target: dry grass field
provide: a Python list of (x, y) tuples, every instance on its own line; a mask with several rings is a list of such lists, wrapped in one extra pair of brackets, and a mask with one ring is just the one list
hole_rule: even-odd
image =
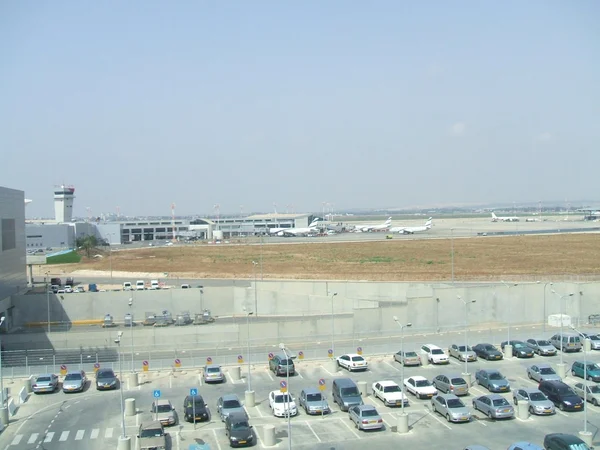
[[(263, 275), (265, 279), (316, 279), (398, 281), (412, 280), (416, 281), (447, 280), (451, 279), (451, 242), (447, 239), (404, 240), (394, 239), (389, 241), (336, 243), (263, 244), (262, 249)], [(538, 280), (571, 278), (577, 276), (600, 278), (600, 236), (596, 234), (563, 234), (543, 236), (490, 237), (454, 239), (454, 263), (456, 280), (490, 280), (530, 278)], [(253, 261), (261, 261), (261, 245), (185, 245), (181, 246), (116, 251), (112, 253), (112, 267), (114, 271), (137, 272), (167, 272), (172, 276), (196, 278), (248, 278), (253, 276)], [(80, 269), (108, 271), (109, 267), (108, 252), (105, 258), (90, 259), (84, 258), (78, 264), (61, 267), (70, 272)]]

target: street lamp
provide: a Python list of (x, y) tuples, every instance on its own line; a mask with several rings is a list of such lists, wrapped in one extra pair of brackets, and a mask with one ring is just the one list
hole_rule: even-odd
[(49, 334), (51, 330), (50, 315), (50, 293), (48, 281), (49, 272), (47, 270), (45, 273), (45, 283), (46, 289), (47, 303), (47, 307), (48, 325), (47, 323), (48, 329), (48, 334)]
[(120, 346), (123, 333), (122, 331), (118, 331), (117, 338), (113, 341), (117, 344), (119, 351), (119, 365), (120, 377), (119, 381), (120, 399), (121, 412), (122, 426), (122, 435), (118, 441), (125, 441), (127, 440), (125, 423), (124, 404), (123, 390), (122, 387), (123, 383), (122, 362)]
[(561, 340), (560, 349), (560, 365), (564, 370), (563, 357), (564, 350), (563, 345), (563, 320), (564, 312), (566, 308), (563, 308), (564, 301), (567, 297), (571, 297), (575, 294), (571, 293), (563, 295), (558, 293), (552, 288), (551, 292), (559, 297), (560, 305), (559, 303), (560, 317), (560, 342)]
[(132, 310), (133, 302), (133, 297), (129, 298), (128, 306), (129, 304), (131, 323), (130, 321), (131, 337), (131, 355), (132, 373), (135, 373), (134, 358), (134, 349), (133, 334), (134, 318)]
[(507, 334), (507, 343), (505, 347), (505, 357), (508, 352), (508, 357), (512, 357), (512, 345), (510, 341), (511, 316), (511, 307), (510, 286), (517, 286), (517, 283), (510, 285), (503, 281), (500, 282), (505, 285), (508, 289), (508, 301), (507, 303), (508, 307), (508, 311)]
[[(291, 418), (290, 401), (291, 393), (289, 383), (289, 364), (287, 364), (286, 377), (286, 381), (287, 391), (286, 393), (287, 411), (288, 439), (288, 450), (291, 450), (292, 446), (291, 425)], [(279, 347), (283, 352), (287, 360), (291, 359), (284, 344), (280, 342)]]
[[(544, 284), (543, 293), (544, 300), (543, 309), (543, 331), (545, 334), (546, 330), (547, 315), (546, 312), (546, 288), (548, 285), (553, 286), (553, 282), (548, 282)], [(539, 283), (539, 282), (540, 281), (536, 282)]]
[[(468, 318), (468, 305), (476, 302), (476, 300), (472, 300), (468, 301), (464, 299), (459, 295), (456, 297), (463, 302), (465, 309), (465, 326), (464, 330), (465, 346), (465, 354), (468, 350), (468, 329), (469, 325)], [(465, 362), (464, 376), (467, 376), (469, 374), (468, 369), (468, 359), (465, 355)]]
[(255, 313), (257, 310), (257, 283), (256, 272), (256, 268), (258, 264), (256, 261), (252, 261), (253, 267), (254, 287), (254, 295), (255, 309), (254, 307)]
[(247, 361), (248, 369), (248, 392), (252, 391), (251, 377), (250, 356), (250, 326), (249, 317), (255, 313), (252, 312), (248, 312), (246, 313), (247, 321), (247, 357), (248, 363)]
[(328, 295), (331, 296), (331, 343), (332, 357), (336, 356), (335, 355), (334, 333), (334, 303), (333, 299), (336, 295), (337, 297), (337, 292), (328, 292)]
[[(584, 404), (584, 428), (583, 433), (586, 437), (588, 436), (587, 423), (587, 411), (588, 407), (587, 402), (587, 393), (588, 389), (587, 372), (587, 344), (586, 340), (589, 339), (581, 332), (572, 325), (569, 327), (581, 336), (580, 337), (584, 338), (583, 353), (584, 351), (584, 373), (583, 375), (584, 381), (582, 384), (584, 392), (584, 396), (583, 400)], [(588, 434), (591, 435), (591, 433)]]
[(406, 397), (405, 391), (404, 378), (404, 353), (403, 346), (404, 332), (404, 328), (412, 326), (412, 323), (400, 324), (399, 320), (398, 320), (397, 316), (393, 316), (393, 319), (398, 325), (401, 329), (401, 349), (400, 351), (402, 356), (401, 373), (401, 379), (402, 401), (401, 410), (403, 417), (405, 414), (404, 409), (404, 405)]
[[(5, 406), (5, 394), (3, 382), (2, 367), (2, 361), (1, 340), (0, 342), (0, 402), (1, 418), (1, 422), (4, 427), (8, 426), (9, 420), (8, 410)], [(5, 320), (5, 315), (0, 318), (0, 330)]]

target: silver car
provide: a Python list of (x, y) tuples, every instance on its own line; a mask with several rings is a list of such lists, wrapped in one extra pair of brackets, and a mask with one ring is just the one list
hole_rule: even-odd
[(63, 392), (67, 393), (74, 392), (83, 392), (87, 381), (87, 379), (84, 371), (80, 370), (67, 373), (63, 382)]
[(552, 401), (547, 398), (546, 395), (536, 388), (522, 388), (514, 390), (513, 394), (513, 401), (516, 406), (519, 401), (526, 402), (529, 404), (529, 412), (533, 415), (550, 415), (555, 413), (555, 407)]
[(421, 360), (419, 356), (416, 352), (412, 351), (406, 351), (403, 353), (402, 351), (398, 351), (398, 352), (394, 354), (394, 360), (406, 366), (421, 366)]
[(557, 354), (557, 350), (554, 346), (549, 340), (537, 339), (529, 339), (525, 342), (535, 353), (541, 356), (552, 356)]
[(163, 426), (169, 426), (177, 424), (178, 420), (177, 414), (174, 407), (169, 400), (165, 399), (158, 399), (152, 403), (151, 409), (150, 411), (155, 419), (159, 421)]
[(476, 372), (476, 380), (480, 386), (486, 387), (490, 392), (506, 392), (510, 391), (510, 384), (506, 378), (497, 370), (493, 369), (481, 369)]
[(453, 374), (440, 374), (434, 378), (432, 383), (439, 391), (450, 394), (453, 394), (457, 396), (467, 395), (469, 391), (467, 382), (461, 376)]
[(433, 412), (437, 412), (446, 418), (447, 421), (452, 422), (469, 422), (471, 418), (471, 413), (464, 403), (454, 394), (439, 394), (433, 398), (431, 403)]
[(300, 395), (299, 400), (300, 407), (304, 408), (305, 412), (310, 415), (315, 414), (327, 414), (331, 412), (327, 401), (324, 395), (316, 388), (306, 388), (301, 391)]
[(158, 421), (154, 421), (147, 423), (141, 423), (137, 437), (139, 450), (165, 450), (167, 447), (167, 439), (169, 434), (164, 432), (162, 424)]
[(561, 378), (554, 370), (550, 365), (544, 364), (538, 364), (527, 367), (527, 372), (528, 378), (539, 382), (544, 381), (562, 381)]
[(449, 355), (461, 361), (477, 361), (477, 356), (470, 346), (452, 344), (449, 348)]
[(217, 413), (219, 414), (222, 421), (226, 421), (225, 420), (229, 414), (237, 413), (246, 415), (246, 412), (239, 399), (236, 394), (228, 394), (220, 397), (217, 402)]
[(592, 351), (593, 350), (600, 350), (600, 335), (594, 334), (590, 334), (584, 333), (584, 337), (585, 335), (590, 341)]
[(220, 365), (205, 365), (203, 369), (203, 379), (205, 383), (218, 382), (223, 382), (225, 378)]
[(363, 430), (382, 429), (383, 427), (383, 421), (381, 417), (374, 406), (368, 405), (357, 405), (349, 408), (349, 417), (354, 423), (357, 429)]
[[(583, 400), (585, 395), (587, 395), (587, 401), (591, 403), (595, 406), (600, 406), (600, 387), (598, 384), (590, 382), (578, 382), (572, 387), (576, 394), (580, 396)], [(587, 394), (584, 393), (584, 387), (588, 388), (587, 389)]]
[(478, 397), (473, 400), (473, 408), (480, 411), (489, 417), (494, 419), (509, 418), (514, 418), (514, 408), (505, 398), (498, 394), (489, 394)]
[(33, 392), (37, 394), (44, 392), (55, 392), (58, 388), (58, 376), (54, 374), (42, 374), (37, 377), (32, 387)]

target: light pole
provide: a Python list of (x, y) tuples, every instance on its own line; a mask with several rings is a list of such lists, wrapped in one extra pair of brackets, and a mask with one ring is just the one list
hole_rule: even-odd
[(563, 305), (567, 301), (563, 301), (568, 297), (572, 297), (574, 294), (572, 293), (561, 295), (552, 288), (551, 292), (559, 297), (560, 323), (560, 362), (558, 366), (559, 370), (559, 374), (561, 378), (565, 378), (566, 374), (566, 370), (563, 361), (563, 355), (564, 351), (563, 344), (563, 332), (564, 310)]
[[(587, 425), (587, 411), (588, 407), (587, 400), (588, 382), (587, 377), (587, 344), (586, 340), (589, 339), (581, 332), (572, 325), (569, 327), (581, 336), (580, 337), (584, 338), (583, 353), (584, 351), (584, 373), (583, 375), (584, 381), (582, 384), (584, 392), (584, 396), (583, 400), (584, 404), (584, 425), (583, 436), (587, 437), (591, 442), (591, 433), (588, 434)], [(582, 439), (585, 441), (587, 440), (584, 438)]]
[(50, 312), (50, 293), (49, 288), (48, 279), (49, 271), (45, 272), (45, 283), (46, 289), (47, 303), (47, 307), (48, 325), (47, 323), (48, 331), (48, 335), (51, 331)]
[(133, 297), (130, 297), (128, 303), (130, 312), (131, 324), (130, 322), (131, 336), (131, 355), (132, 373), (135, 373), (134, 358), (134, 349), (133, 334), (134, 318), (132, 310), (133, 302)]
[[(476, 302), (476, 300), (472, 300), (468, 301), (464, 299), (459, 295), (456, 297), (463, 302), (465, 309), (464, 308), (465, 314), (465, 327), (464, 331), (465, 345), (465, 354), (468, 350), (468, 329), (469, 325), (468, 318), (468, 305)], [(465, 360), (464, 376), (469, 376), (469, 386), (470, 384), (470, 376), (468, 370), (468, 359), (465, 355)]]
[(255, 309), (254, 307), (255, 313), (257, 310), (257, 285), (256, 270), (256, 266), (259, 264), (255, 261), (252, 261), (253, 267), (254, 287), (254, 295)]
[(248, 312), (246, 313), (247, 321), (247, 357), (248, 363), (247, 361), (248, 371), (248, 391), (251, 392), (252, 390), (251, 376), (250, 355), (250, 326), (249, 317), (255, 313), (251, 312)]
[(335, 353), (334, 334), (334, 297), (337, 296), (337, 292), (331, 292), (333, 293), (328, 292), (328, 295), (331, 296), (331, 348), (333, 357), (335, 357)]
[(454, 283), (454, 245), (453, 234), (454, 228), (452, 228), (450, 229), (451, 235), (451, 281), (453, 285)]
[(503, 281), (500, 282), (505, 285), (508, 289), (508, 303), (507, 301), (508, 309), (507, 335), (507, 343), (504, 350), (505, 357), (512, 357), (512, 353), (513, 349), (512, 345), (510, 341), (511, 316), (512, 309), (511, 307), (510, 286), (517, 286), (516, 282), (515, 284), (510, 285)]
[[(291, 393), (289, 383), (289, 365), (288, 363), (286, 373), (286, 380), (287, 390), (286, 394), (287, 410), (287, 415), (288, 437), (288, 450), (292, 449), (291, 421), (290, 401)], [(283, 352), (287, 361), (290, 357), (284, 344), (280, 342), (279, 347)]]
[(406, 397), (405, 391), (404, 378), (404, 351), (403, 346), (404, 332), (404, 328), (412, 326), (412, 323), (400, 324), (397, 316), (393, 316), (393, 320), (397, 323), (401, 330), (401, 353), (402, 357), (401, 372), (401, 389), (402, 393), (401, 416), (398, 425), (398, 431), (402, 433), (408, 432), (408, 417), (405, 413), (404, 409)]
[(545, 334), (546, 330), (547, 315), (546, 310), (546, 288), (548, 285), (553, 286), (553, 282), (548, 282), (544, 284), (543, 293), (544, 300), (543, 309), (543, 331)]
[[(9, 417), (8, 410), (5, 406), (5, 394), (3, 382), (2, 367), (2, 361), (1, 340), (0, 343), (0, 410), (1, 412), (0, 417), (2, 424), (5, 428), (9, 423)], [(0, 332), (5, 319), (5, 315), (0, 318)]]
[[(120, 348), (121, 339), (124, 332), (118, 331), (117, 338), (113, 341), (118, 345), (119, 359), (119, 369), (120, 373), (119, 378), (120, 402), (121, 412), (122, 430), (122, 434), (119, 439), (119, 443), (128, 441), (126, 434), (125, 420), (124, 407), (124, 401), (122, 385), (123, 385), (122, 360), (122, 356)], [(124, 443), (118, 446), (120, 448), (124, 447)]]

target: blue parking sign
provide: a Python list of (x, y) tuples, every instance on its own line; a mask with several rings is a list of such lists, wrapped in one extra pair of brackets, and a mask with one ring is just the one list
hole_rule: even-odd
[(161, 396), (161, 391), (157, 389), (153, 391), (153, 397), (156, 398), (160, 398)]
[(196, 388), (191, 388), (190, 391), (190, 396), (194, 396), (198, 395), (198, 389)]

